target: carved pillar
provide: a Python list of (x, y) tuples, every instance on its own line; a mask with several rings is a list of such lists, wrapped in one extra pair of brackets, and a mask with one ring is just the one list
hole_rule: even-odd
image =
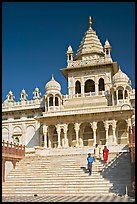
[(51, 148), (52, 143), (53, 139), (53, 131), (50, 127), (48, 130), (48, 134), (46, 135), (48, 135), (47, 139), (48, 145), (47, 144), (48, 148)]
[(49, 111), (50, 110), (49, 107), (49, 95), (47, 98), (47, 110)]
[(116, 131), (116, 121), (114, 119), (112, 123), (113, 136), (113, 140), (114, 144), (117, 144)]
[(55, 111), (55, 95), (53, 95), (53, 105)]
[[(128, 124), (128, 130), (127, 130), (129, 132), (130, 127), (131, 128), (131, 131), (132, 131), (132, 128), (131, 127), (132, 127), (132, 121), (131, 121), (131, 118), (128, 118), (127, 123)], [(129, 143), (129, 137), (128, 137), (128, 143)], [(132, 133), (132, 132), (131, 132)], [(129, 134), (128, 134), (129, 135)]]
[(61, 146), (61, 142), (60, 137), (61, 130), (59, 125), (56, 126), (58, 137), (58, 148), (62, 147)]
[(104, 126), (105, 126), (106, 136), (106, 145), (108, 145), (108, 132), (109, 126), (108, 121), (105, 121)]
[(82, 76), (81, 81), (81, 94), (83, 98), (84, 96), (84, 78)]
[(47, 138), (48, 126), (47, 127), (44, 123), (43, 127), (44, 141), (44, 147), (47, 148)]
[(98, 78), (96, 76), (95, 81), (95, 95), (98, 95)]
[(79, 131), (80, 138), (79, 139), (79, 143), (82, 148), (83, 146), (83, 128), (81, 127)]
[(118, 90), (116, 90), (116, 104), (118, 104)]
[(66, 124), (64, 124), (64, 129), (63, 127), (64, 135), (64, 147), (68, 147), (68, 140), (67, 135), (68, 125)]
[(91, 123), (91, 126), (93, 130), (93, 135), (94, 141), (93, 145), (95, 146), (96, 142), (97, 144), (96, 138), (96, 134), (97, 126), (97, 122), (93, 121), (93, 123)]
[(25, 145), (26, 132), (26, 124), (24, 123), (22, 123), (22, 145)]
[(111, 92), (112, 100), (112, 106), (114, 106), (114, 92), (115, 91)]
[(80, 146), (79, 145), (79, 128), (80, 124), (76, 123), (75, 124), (76, 139), (76, 147)]

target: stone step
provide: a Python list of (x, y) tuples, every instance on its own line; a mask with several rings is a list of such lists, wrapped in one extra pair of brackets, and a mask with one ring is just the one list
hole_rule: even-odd
[[(25, 158), (24, 157), (22, 161), (18, 162), (16, 168), (8, 174), (6, 181), (3, 185), (2, 189), (3, 191), (3, 195), (27, 195), (25, 196), (37, 194), (46, 195), (44, 194), (51, 195), (65, 195), (63, 194), (70, 195), (88, 195), (92, 193), (95, 194), (95, 193), (104, 195), (105, 193), (110, 195), (110, 191), (113, 192), (118, 192), (116, 191), (124, 192), (125, 188), (121, 179), (118, 181), (116, 172), (114, 174), (114, 169), (119, 165), (118, 163), (113, 165), (109, 164), (110, 165), (107, 170), (105, 166), (104, 168), (103, 162), (93, 162), (92, 173), (90, 177), (88, 173), (85, 173), (81, 167), (87, 168), (87, 154), (84, 155), (50, 156), (44, 156), (40, 157), (34, 156)], [(126, 164), (127, 160), (125, 159), (123, 163), (123, 161), (119, 164)], [(102, 176), (103, 174), (106, 175), (107, 179)], [(102, 169), (106, 173), (100, 171)], [(124, 172), (125, 169), (121, 170)], [(110, 182), (112, 180), (113, 184)]]
[[(71, 173), (70, 174), (74, 173), (75, 174), (79, 174), (84, 173), (84, 170), (82, 169), (41, 169), (37, 170), (38, 169), (34, 170), (30, 171), (32, 170), (21, 170), (23, 171), (19, 170), (11, 171), (10, 174), (15, 174), (13, 173), (21, 174), (25, 174), (23, 175), (31, 173), (33, 174), (36, 173), (45, 174), (47, 173), (50, 174), (48, 173), (53, 174), (51, 173), (55, 174), (53, 173), (61, 174), (59, 173), (67, 174)], [(97, 175), (100, 171), (101, 170), (92, 169), (92, 173), (97, 173)]]
[(23, 183), (23, 186), (25, 181), (25, 185), (28, 184), (34, 184), (32, 185), (42, 184), (42, 185), (50, 183), (53, 184), (91, 184), (89, 185), (100, 184), (98, 185), (103, 184), (108, 184), (111, 182), (109, 181), (101, 179), (103, 180), (91, 180), (87, 182), (86, 180), (67, 180), (69, 181), (63, 180), (64, 181), (60, 180), (53, 180), (49, 179), (51, 180), (40, 180), (42, 181), (36, 180), (38, 181), (34, 180), (27, 180), (23, 181), (25, 180), (15, 181), (17, 180), (11, 181), (11, 180), (6, 182), (6, 183), (2, 185), (4, 186), (12, 185), (16, 184), (20, 184), (22, 185)]
[(23, 182), (25, 182), (29, 180), (44, 180), (42, 181), (46, 180), (44, 181), (51, 180), (49, 181), (56, 180), (66, 180), (64, 181), (70, 180), (71, 182), (71, 180), (75, 181), (79, 180), (77, 181), (87, 180), (87, 182), (92, 181), (90, 180), (95, 181), (101, 181), (101, 182), (105, 180), (106, 181), (108, 181), (104, 178), (103, 178), (99, 175), (94, 175), (90, 176), (88, 174), (86, 175), (79, 176), (75, 176), (75, 180), (73, 175), (64, 176), (60, 175), (58, 177), (50, 175), (47, 177), (39, 176), (35, 177), (33, 176), (29, 176), (23, 177), (25, 176), (19, 177), (11, 176), (10, 178), (10, 176), (5, 180), (9, 182), (10, 181), (12, 182), (16, 180), (19, 181), (17, 180), (21, 181), (21, 178)]
[(10, 182), (10, 185), (5, 185), (1, 188), (6, 189), (6, 188), (10, 189), (11, 186), (11, 189), (14, 189), (18, 188), (22, 189), (26, 188), (30, 188), (32, 189), (37, 187), (38, 189), (43, 188), (61, 188), (59, 187), (67, 188), (71, 187), (72, 188), (83, 188), (88, 187), (88, 189), (97, 188), (101, 188), (99, 187), (103, 188), (113, 186), (113, 184), (109, 183), (103, 183), (99, 184), (95, 183), (87, 183), (89, 184), (85, 183), (87, 184), (81, 183), (75, 183), (75, 186), (74, 183), (56, 183), (58, 184), (54, 183), (36, 183), (38, 184), (34, 183), (30, 183), (28, 186), (28, 183), (27, 183), (22, 184), (21, 182), (21, 186), (19, 183), (16, 183), (16, 186), (14, 183), (14, 187)]
[(2, 191), (2, 196), (19, 196), (17, 197), (22, 196), (34, 196), (35, 194), (39, 196), (44, 195), (42, 196), (49, 195), (55, 195), (53, 196), (62, 195), (62, 196), (67, 195), (72, 196), (77, 195), (81, 195), (88, 196), (93, 194), (94, 195), (101, 195), (99, 196), (103, 195), (102, 196), (106, 195), (109, 196), (107, 195), (111, 196), (112, 195), (113, 197), (114, 193), (112, 191), (112, 193), (105, 190), (101, 190), (85, 191), (86, 190), (76, 191), (74, 192), (73, 190), (65, 191), (61, 190), (63, 191), (59, 190), (61, 191), (54, 191), (56, 190), (51, 191), (49, 190), (41, 192), (40, 190), (40, 192), (36, 190), (37, 191), (33, 191), (29, 192), (31, 191), (27, 192), (29, 191), (14, 192), (10, 193), (11, 192), (5, 192), (3, 193)]

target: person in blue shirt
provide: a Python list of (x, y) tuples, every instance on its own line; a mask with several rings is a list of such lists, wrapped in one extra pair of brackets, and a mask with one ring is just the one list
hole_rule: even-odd
[(94, 160), (93, 155), (92, 157), (90, 153), (88, 153), (88, 155), (87, 159), (88, 165), (89, 175), (93, 174), (92, 173), (92, 164)]

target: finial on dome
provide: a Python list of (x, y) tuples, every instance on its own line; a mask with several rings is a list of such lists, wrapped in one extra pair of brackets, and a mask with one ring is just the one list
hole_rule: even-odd
[(52, 73), (52, 80), (54, 80), (54, 75)]
[(90, 15), (89, 17), (89, 28), (91, 28), (92, 23), (92, 19)]

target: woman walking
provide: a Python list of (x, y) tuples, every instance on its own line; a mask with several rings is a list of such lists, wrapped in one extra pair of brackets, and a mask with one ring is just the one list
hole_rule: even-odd
[(106, 146), (104, 146), (103, 153), (104, 164), (107, 164), (108, 159), (108, 155), (109, 151)]

